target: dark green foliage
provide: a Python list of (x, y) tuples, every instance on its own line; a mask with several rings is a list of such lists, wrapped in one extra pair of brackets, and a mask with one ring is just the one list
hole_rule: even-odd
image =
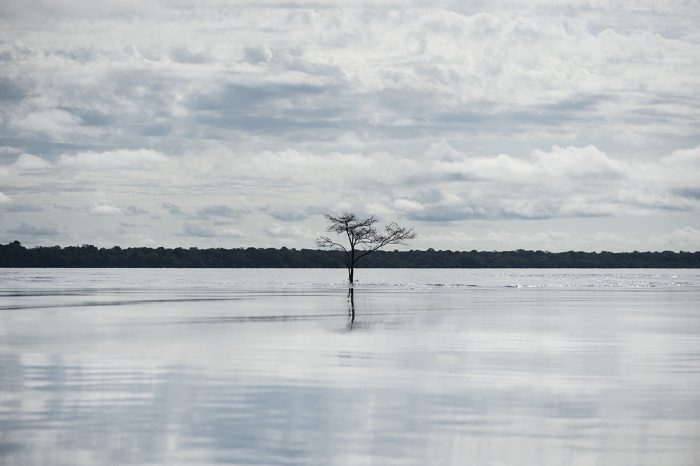
[[(90, 245), (63, 247), (58, 246), (25, 248), (17, 240), (5, 245), (0, 245), (0, 267), (129, 267), (162, 268), (344, 268), (344, 252), (306, 249), (242, 248), (233, 249), (163, 248), (99, 248)], [(624, 253), (571, 251), (559, 253), (520, 250), (512, 251), (437, 251), (430, 249), (426, 251), (377, 251), (364, 259), (358, 265), (365, 268), (696, 268), (700, 267), (700, 252), (630, 252)]]

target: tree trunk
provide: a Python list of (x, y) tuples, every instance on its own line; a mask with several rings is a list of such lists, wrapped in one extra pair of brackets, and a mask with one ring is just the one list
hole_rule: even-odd
[(354, 272), (355, 252), (354, 247), (351, 247), (350, 256), (350, 261), (348, 266), (349, 270), (349, 282), (350, 286), (352, 286), (354, 281)]

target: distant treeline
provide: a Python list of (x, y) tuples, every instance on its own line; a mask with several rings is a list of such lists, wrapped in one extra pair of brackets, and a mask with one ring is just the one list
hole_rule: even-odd
[[(344, 267), (343, 256), (340, 252), (309, 249), (269, 248), (204, 249), (190, 248), (100, 248), (90, 245), (63, 247), (58, 246), (25, 248), (20, 242), (15, 241), (5, 245), (0, 245), (0, 267), (93, 267), (194, 268), (329, 268)], [(518, 250), (510, 251), (457, 251), (429, 249), (425, 251), (378, 251), (362, 259), (357, 266), (368, 268), (696, 268), (700, 267), (700, 252), (627, 252), (623, 253), (601, 252), (566, 252), (554, 253), (543, 251)]]

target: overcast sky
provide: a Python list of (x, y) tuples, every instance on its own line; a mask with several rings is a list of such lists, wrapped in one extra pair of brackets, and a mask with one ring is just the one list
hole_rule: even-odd
[(174, 246), (224, 247), (263, 246), (314, 247), (314, 238), (324, 231), (323, 213), (349, 210), (416, 227), (419, 236), (411, 247), (443, 249), (646, 250), (700, 250), (700, 1), (635, 0), (497, 1), (240, 2), (176, 0), (0, 0), (0, 242), (19, 240), (25, 245)]

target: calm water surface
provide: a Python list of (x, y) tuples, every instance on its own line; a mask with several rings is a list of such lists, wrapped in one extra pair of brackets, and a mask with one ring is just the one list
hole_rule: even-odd
[(0, 269), (0, 465), (210, 464), (271, 465), (453, 465), (698, 465), (700, 453), (700, 270), (358, 270), (360, 281), (354, 292), (354, 320), (342, 270), (133, 270)]

